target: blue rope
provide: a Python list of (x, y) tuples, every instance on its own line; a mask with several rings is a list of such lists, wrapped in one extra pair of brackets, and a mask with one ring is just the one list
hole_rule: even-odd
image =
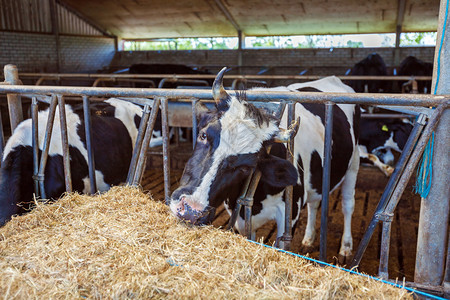
[(305, 256), (301, 255), (281, 249), (277, 248), (257, 242), (250, 240), (248, 241), (258, 245), (278, 251), (283, 253), (302, 258), (306, 260), (311, 261), (320, 265), (326, 266), (338, 269), (349, 273), (354, 274), (375, 280), (395, 287), (404, 289), (413, 293), (434, 299), (445, 300), (444, 298), (437, 296), (411, 288), (395, 283), (391, 282), (375, 277), (369, 275), (356, 272), (357, 271), (347, 269), (324, 262)]
[(432, 135), (427, 144), (417, 172), (416, 181), (414, 188), (415, 193), (419, 194), (422, 198), (426, 198), (429, 193), (431, 188), (432, 174), (432, 161), (433, 157), (434, 135), (433, 131)]

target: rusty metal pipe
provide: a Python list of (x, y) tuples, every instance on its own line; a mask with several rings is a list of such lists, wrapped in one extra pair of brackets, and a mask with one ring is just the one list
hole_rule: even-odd
[(39, 182), (37, 178), (35, 177), (38, 175), (39, 171), (39, 132), (38, 127), (39, 129), (38, 120), (38, 102), (35, 96), (34, 98), (33, 96), (31, 105), (32, 123), (32, 138), (33, 160), (33, 165), (34, 185), (34, 189), (36, 197), (39, 197)]
[(330, 184), (331, 162), (332, 144), (333, 122), (333, 117), (334, 103), (327, 103), (325, 106), (325, 133), (324, 144), (323, 165), (322, 188), (321, 216), (320, 237), (320, 250), (319, 259), (322, 261), (326, 261), (327, 257), (327, 236), (328, 216), (329, 198)]
[(95, 167), (95, 163), (93, 147), (92, 142), (92, 127), (90, 107), (90, 102), (88, 96), (82, 96), (83, 101), (84, 121), (85, 128), (86, 144), (88, 155), (88, 168), (90, 184), (90, 193), (94, 195), (97, 191), (96, 180)]
[(44, 183), (45, 177), (45, 169), (48, 157), (48, 153), (49, 151), (52, 134), (55, 115), (57, 105), (58, 101), (55, 95), (52, 95), (52, 98), (50, 106), (44, 140), (44, 143), (42, 152), (39, 165), (39, 172), (36, 177), (39, 182), (40, 192), (41, 198), (46, 199), (47, 197), (45, 191), (45, 187)]
[(144, 106), (143, 113), (140, 123), (136, 140), (134, 147), (129, 169), (127, 177), (127, 184), (131, 184), (135, 174), (139, 155), (141, 151), (143, 141), (145, 133), (146, 126), (147, 126), (150, 115), (150, 113), (152, 110), (148, 104)]
[[(425, 106), (423, 107), (436, 106), (442, 103), (447, 103), (450, 99), (450, 95), (424, 95), (398, 94), (344, 93), (292, 92), (257, 91), (251, 90), (246, 92), (248, 101), (268, 102), (279, 101), (286, 101), (310, 103), (325, 103), (327, 102), (378, 105)], [(82, 87), (39, 86), (2, 85), (0, 88), (0, 93), (25, 93), (48, 94), (54, 93), (68, 95), (80, 95), (110, 97), (165, 97), (170, 98), (172, 102), (177, 99), (189, 99), (193, 98), (204, 99), (212, 99), (212, 91), (208, 90), (194, 89), (147, 89), (125, 88), (104, 88)], [(234, 91), (229, 91), (229, 95), (233, 95)]]
[(160, 99), (158, 98), (154, 100), (154, 101), (149, 120), (147, 124), (143, 141), (142, 146), (138, 149), (139, 153), (138, 159), (135, 171), (131, 178), (132, 178), (131, 185), (135, 185), (139, 184), (139, 179), (140, 175), (145, 169), (144, 163), (149, 145), (152, 136), (154, 125), (156, 121), (160, 103)]
[(253, 169), (250, 173), (246, 180), (242, 189), (241, 195), (237, 200), (235, 208), (234, 208), (228, 224), (226, 228), (226, 230), (230, 230), (235, 227), (234, 226), (236, 222), (238, 216), (240, 212), (242, 206), (241, 201), (238, 200), (240, 199), (244, 199), (245, 197), (254, 173), (256, 169)]
[[(292, 218), (293, 196), (293, 186), (288, 186), (285, 190), (285, 230), (281, 238), (283, 242), (283, 249), (289, 251), (291, 247), (292, 237)], [(287, 155), (286, 159), (293, 164), (294, 160), (293, 154), (294, 152), (294, 144), (295, 136), (292, 136), (287, 144)], [(295, 103), (288, 103), (288, 125), (292, 124), (295, 119)]]
[(64, 96), (60, 95), (57, 95), (58, 101), (59, 110), (60, 118), (60, 126), (61, 138), (63, 154), (63, 160), (65, 180), (65, 186), (66, 192), (72, 192), (72, 183), (70, 163), (69, 144), (67, 127), (67, 123), (65, 105)]
[[(216, 75), (212, 74), (166, 74), (98, 74), (94, 73), (90, 74), (86, 73), (63, 73), (65, 74), (57, 73), (20, 73), (20, 77), (35, 77), (48, 76), (68, 78), (97, 78), (106, 76), (112, 78), (159, 78), (182, 79), (214, 79)], [(271, 80), (276, 79), (315, 80), (329, 76), (331, 75), (226, 75), (223, 79), (264, 79)], [(369, 76), (347, 75), (337, 75), (337, 77), (343, 80), (374, 80), (397, 81), (411, 80), (412, 76)], [(432, 81), (432, 76), (415, 76), (414, 79), (420, 81)]]
[(170, 140), (169, 135), (168, 112), (168, 99), (164, 97), (161, 101), (161, 114), (162, 124), (163, 146), (163, 158), (164, 180), (165, 201), (167, 205), (170, 200), (170, 151), (169, 146)]

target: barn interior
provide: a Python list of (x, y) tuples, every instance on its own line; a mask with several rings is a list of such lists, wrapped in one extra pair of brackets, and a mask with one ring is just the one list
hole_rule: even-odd
[[(137, 64), (180, 64), (215, 74), (224, 66), (230, 67), (229, 75), (269, 75), (263, 82), (268, 86), (283, 85), (327, 75), (346, 76), (351, 67), (373, 53), (378, 53), (387, 65), (388, 75), (393, 75), (405, 57), (414, 56), (431, 64), (435, 59), (436, 46), (401, 46), (400, 39), (401, 33), (420, 32), (437, 32), (440, 0), (373, 0), (369, 1), (343, 0), (332, 1), (296, 0), (269, 1), (265, 0), (193, 0), (189, 1), (105, 0), (0, 0), (0, 65), (15, 64), (19, 71), (19, 78), (23, 84), (90, 86), (136, 87), (141, 82), (121, 80), (96, 82), (96, 78), (84, 74), (128, 74), (130, 66)], [(421, 197), (413, 192), (414, 180), (411, 180), (397, 208), (392, 225), (389, 271), (390, 278), (414, 282), (417, 236)], [(294, 48), (284, 49), (246, 48), (245, 37), (305, 35), (377, 34), (395, 33), (395, 44), (390, 47), (360, 47)], [(352, 227), (355, 249), (361, 239), (389, 179), (375, 167), (362, 166), (358, 178), (355, 210)], [(155, 42), (175, 38), (194, 38), (235, 37), (238, 41), (236, 49), (168, 50), (125, 50), (125, 42)], [(140, 185), (157, 199), (164, 200), (164, 185), (162, 147), (149, 149), (146, 172)], [(343, 224), (340, 202), (341, 193), (339, 189), (330, 196), (328, 262), (336, 264)], [(178, 132), (171, 142), (171, 188), (176, 188), (187, 160), (192, 152), (191, 134), (187, 133), (186, 140)], [(360, 265), (360, 271), (377, 276), (380, 257), (381, 229), (379, 225)], [(292, 252), (306, 254), (301, 244), (308, 211), (304, 209), (292, 243)], [(272, 245), (276, 238), (276, 225), (271, 221), (258, 230), (256, 238)], [(10, 134), (6, 96), (0, 94), (5, 141)], [(226, 227), (229, 217), (222, 205), (217, 212), (213, 226)], [(319, 256), (319, 240), (313, 249), (308, 249), (309, 256)], [(24, 99), (24, 113), (28, 110), (29, 100)], [(276, 75), (305, 77), (299, 77), (269, 78)], [(232, 80), (224, 82), (231, 87)], [(320, 228), (320, 217), (316, 227)]]

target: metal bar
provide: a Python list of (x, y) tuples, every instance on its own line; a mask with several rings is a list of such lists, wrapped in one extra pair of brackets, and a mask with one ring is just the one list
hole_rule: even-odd
[(90, 193), (94, 195), (97, 191), (96, 181), (95, 166), (94, 152), (92, 142), (92, 125), (91, 121), (90, 102), (88, 96), (83, 96), (83, 105), (85, 129), (86, 140), (86, 144), (88, 155), (88, 167), (90, 183)]
[[(281, 239), (283, 242), (283, 250), (290, 250), (291, 246), (292, 238), (292, 218), (293, 196), (293, 186), (288, 186), (285, 190), (285, 230)], [(294, 161), (293, 152), (294, 154), (294, 143), (295, 137), (292, 137), (287, 144), (287, 155), (286, 159), (291, 163), (295, 162)], [(295, 103), (288, 103), (288, 126), (294, 122), (295, 118)]]
[(389, 252), (390, 248), (391, 226), (391, 220), (387, 220), (383, 222), (382, 233), (381, 245), (380, 260), (379, 269), (378, 273), (380, 278), (383, 279), (387, 279), (389, 278), (388, 274), (388, 270)]
[(53, 127), (57, 103), (57, 99), (55, 95), (52, 95), (52, 100), (50, 105), (48, 117), (45, 134), (44, 140), (44, 144), (40, 160), (39, 167), (39, 172), (37, 176), (39, 182), (40, 192), (41, 198), (46, 199), (47, 197), (45, 190), (44, 180), (45, 174), (45, 169), (48, 157), (49, 147), (50, 149), (50, 143), (52, 135)]
[(192, 137), (193, 149), (195, 149), (197, 138), (198, 132), (197, 134), (198, 129), (197, 118), (197, 107), (198, 100), (196, 99), (192, 99)]
[(375, 113), (373, 114), (361, 114), (361, 118), (372, 119), (392, 119), (405, 118), (409, 118), (414, 117), (414, 115), (402, 114), (379, 114)]
[(159, 106), (161, 101), (159, 98), (156, 98), (153, 104), (150, 117), (145, 130), (144, 140), (143, 138), (142, 146), (138, 149), (139, 153), (138, 160), (136, 166), (135, 172), (130, 174), (132, 175), (131, 180), (131, 185), (136, 185), (140, 183), (139, 179), (140, 175), (145, 169), (144, 163), (149, 145), (151, 140), (152, 135), (154, 126), (157, 116), (159, 110)]
[(32, 137), (33, 159), (33, 165), (34, 185), (34, 189), (36, 197), (39, 197), (39, 182), (36, 176), (38, 175), (39, 171), (39, 145), (38, 114), (38, 102), (35, 96), (34, 98), (33, 96), (31, 105), (32, 121)]
[(162, 125), (163, 147), (163, 159), (164, 177), (164, 181), (165, 201), (167, 205), (170, 200), (170, 155), (169, 144), (170, 140), (169, 136), (168, 113), (168, 99), (164, 97), (161, 101), (161, 113)]
[(255, 169), (253, 169), (250, 173), (245, 182), (242, 191), (241, 195), (236, 203), (236, 206), (233, 211), (226, 229), (231, 230), (234, 226), (236, 222), (238, 216), (240, 212), (242, 206), (241, 201), (238, 200), (240, 199), (244, 199), (245, 197), (251, 182)]
[(329, 196), (330, 184), (331, 162), (332, 141), (333, 123), (333, 117), (334, 103), (325, 103), (325, 134), (324, 143), (323, 166), (322, 189), (321, 215), (320, 238), (320, 250), (319, 259), (322, 261), (326, 261), (327, 257), (327, 230), (328, 218)]
[[(328, 102), (379, 105), (426, 106), (424, 107), (436, 106), (442, 103), (448, 104), (450, 97), (449, 95), (423, 95), (401, 94), (376, 94), (366, 93), (362, 94), (352, 93), (331, 93), (309, 92), (299, 92), (257, 91), (251, 90), (246, 92), (248, 101), (268, 102), (279, 101), (286, 101), (310, 103), (324, 103)], [(199, 89), (149, 89), (127, 88), (104, 88), (82, 87), (42, 86), (30, 86), (2, 85), (0, 88), (0, 93), (27, 93), (48, 94), (52, 93), (68, 95), (77, 95), (112, 97), (165, 97), (170, 98), (172, 102), (177, 99), (189, 99), (193, 98), (204, 99), (212, 99), (212, 91)], [(229, 91), (229, 95), (234, 95), (235, 91)]]
[(1, 106), (0, 109), (0, 166), (3, 157), (3, 153), (5, 145), (4, 131), (2, 118), (1, 111)]
[(63, 95), (57, 95), (58, 101), (60, 121), (61, 140), (62, 144), (63, 156), (64, 171), (65, 179), (65, 184), (66, 192), (72, 192), (72, 182), (70, 164), (69, 144), (67, 128), (67, 122), (65, 108), (65, 103)]
[[(144, 106), (143, 114), (141, 119), (135, 144), (129, 169), (127, 179), (127, 184), (131, 185), (135, 175), (139, 155), (141, 151), (142, 146), (146, 128), (150, 116), (150, 112), (154, 109), (149, 108), (151, 107), (148, 104)], [(157, 107), (156, 110), (158, 109)]]
[[(256, 170), (251, 177), (251, 179), (250, 184), (244, 199), (242, 199), (246, 202), (244, 203), (245, 209), (245, 229), (246, 235), (248, 239), (251, 239), (252, 229), (252, 213), (253, 199), (262, 174), (260, 170)], [(268, 146), (266, 151), (270, 152), (271, 147), (269, 146)]]
[(422, 114), (417, 120), (410, 134), (392, 175), (391, 175), (383, 193), (378, 204), (373, 217), (370, 222), (361, 240), (350, 266), (352, 268), (356, 267), (360, 262), (380, 219), (379, 216), (384, 210), (389, 199), (400, 177), (402, 172), (406, 165), (411, 154), (422, 131), (425, 124), (425, 118)]
[[(120, 78), (166, 78), (189, 79), (214, 79), (216, 75), (212, 74), (154, 74), (108, 74), (86, 73), (24, 73), (26, 72), (18, 74), (22, 77), (31, 77), (52, 76), (68, 78), (97, 78), (101, 77)], [(225, 79), (250, 79), (285, 80), (289, 79), (296, 80), (315, 80), (330, 76), (332, 75), (251, 75), (229, 74), (224, 76)], [(370, 76), (348, 75), (337, 75), (337, 77), (343, 80), (370, 80), (401, 81), (410, 80), (412, 76)], [(432, 76), (416, 76), (415, 79), (421, 81), (432, 81)], [(280, 66), (286, 68), (290, 66)]]
[[(11, 129), (11, 133), (13, 133), (18, 124), (23, 120), (22, 103), (20, 96), (15, 94), (7, 94), (7, 98), (9, 113)], [(4, 72), (5, 82), (9, 83), (11, 86), (16, 85), (21, 85), (21, 81), (19, 80), (17, 66), (10, 64), (4, 66)]]

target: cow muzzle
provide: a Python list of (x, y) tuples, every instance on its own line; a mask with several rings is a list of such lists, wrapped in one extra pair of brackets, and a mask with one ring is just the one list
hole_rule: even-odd
[(180, 219), (194, 225), (204, 225), (212, 223), (213, 219), (214, 219), (215, 213), (216, 208), (211, 206), (207, 206), (203, 209), (196, 208), (196, 207), (191, 200), (190, 202), (187, 196), (181, 196), (179, 201), (170, 205), (172, 212)]

